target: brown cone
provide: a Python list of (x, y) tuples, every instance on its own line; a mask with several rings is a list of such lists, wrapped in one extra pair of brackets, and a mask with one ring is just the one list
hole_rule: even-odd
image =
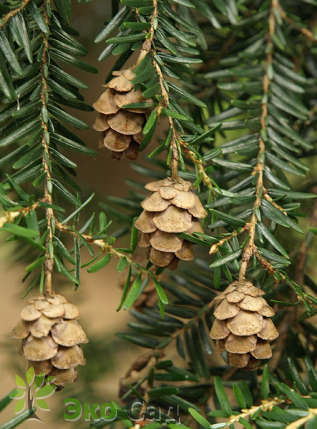
[(215, 299), (216, 305), (214, 313), (215, 319), (210, 332), (211, 338), (217, 341), (221, 349), (227, 352), (228, 360), (229, 365), (239, 368), (256, 369), (261, 359), (269, 359), (272, 355), (270, 342), (276, 339), (279, 334), (270, 318), (275, 314), (273, 309), (269, 306), (263, 297), (264, 293), (261, 289), (255, 287), (251, 282), (245, 281), (235, 281), (227, 287), (225, 291)]
[(122, 154), (125, 153), (126, 157), (130, 159), (136, 159), (139, 147), (143, 138), (142, 133), (143, 127), (146, 121), (146, 109), (125, 109), (124, 106), (129, 104), (145, 102), (141, 90), (135, 90), (134, 85), (132, 81), (135, 76), (131, 68), (126, 70), (116, 71), (113, 72), (113, 78), (106, 84), (106, 89), (92, 106), (98, 114), (92, 128), (101, 133), (101, 147), (105, 147), (113, 152), (113, 159), (121, 159)]
[(191, 190), (191, 183), (180, 178), (176, 181), (171, 178), (161, 180), (149, 183), (144, 188), (152, 192), (141, 204), (143, 211), (136, 221), (134, 226), (140, 231), (139, 246), (149, 249), (149, 258), (152, 263), (159, 267), (167, 267), (173, 270), (177, 264), (178, 260), (190, 261), (194, 259), (193, 244), (179, 237), (178, 233), (186, 233), (191, 234), (195, 232), (203, 232), (198, 219), (204, 218), (207, 214), (199, 199)]
[(63, 386), (68, 383), (75, 381), (77, 373), (75, 369), (78, 365), (84, 365), (85, 361), (80, 344), (88, 341), (86, 335), (76, 319), (79, 317), (79, 312), (76, 306), (70, 303), (61, 295), (56, 295), (49, 297), (40, 296), (31, 299), (21, 312), (21, 320), (13, 330), (12, 336), (17, 339), (22, 340), (22, 351), (24, 356), (28, 362), (28, 367), (32, 366), (37, 374), (52, 375), (56, 377), (55, 384), (59, 386)]

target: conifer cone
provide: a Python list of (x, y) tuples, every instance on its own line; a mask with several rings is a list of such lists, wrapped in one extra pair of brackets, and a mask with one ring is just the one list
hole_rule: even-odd
[(82, 328), (76, 319), (79, 317), (79, 312), (76, 306), (70, 303), (61, 295), (55, 295), (48, 298), (42, 295), (30, 300), (27, 305), (21, 310), (21, 320), (17, 326), (13, 330), (12, 336), (17, 339), (22, 340), (22, 352), (29, 366), (34, 368), (36, 374), (50, 375), (55, 377), (54, 384), (61, 387), (69, 383), (76, 381), (77, 375), (76, 366), (85, 364), (85, 359), (80, 344), (89, 342)]
[(138, 149), (142, 141), (142, 132), (146, 117), (146, 109), (122, 109), (122, 107), (128, 104), (145, 102), (141, 90), (135, 90), (132, 81), (135, 75), (131, 68), (119, 71), (114, 71), (112, 75), (116, 76), (106, 84), (106, 89), (93, 105), (97, 113), (96, 119), (93, 125), (94, 129), (102, 133), (101, 140), (101, 147), (105, 146), (107, 149), (111, 150), (114, 158), (120, 159), (124, 152), (129, 159), (137, 159)]
[(260, 359), (270, 359), (272, 354), (270, 342), (276, 339), (279, 335), (271, 319), (275, 313), (263, 297), (264, 292), (248, 281), (235, 281), (227, 287), (225, 291), (215, 299), (217, 304), (214, 312), (215, 320), (212, 326), (210, 334), (211, 338), (218, 341), (221, 349), (226, 351), (228, 356), (228, 362), (231, 366), (239, 368), (254, 369), (258, 366)]
[(193, 245), (189, 242), (179, 237), (177, 233), (185, 233), (202, 232), (202, 228), (198, 219), (202, 219), (206, 216), (206, 212), (197, 196), (191, 190), (191, 183), (180, 179), (176, 181), (171, 178), (148, 183), (145, 188), (153, 193), (141, 203), (143, 211), (136, 221), (135, 226), (140, 232), (139, 246), (149, 248), (149, 258), (152, 263), (159, 267), (168, 267), (172, 270), (177, 264), (178, 260), (188, 261), (194, 259)]

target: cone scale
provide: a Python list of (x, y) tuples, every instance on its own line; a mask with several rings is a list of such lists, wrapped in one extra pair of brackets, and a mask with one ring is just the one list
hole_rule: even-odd
[(114, 158), (120, 159), (124, 152), (128, 159), (136, 159), (139, 147), (142, 141), (142, 132), (146, 117), (146, 109), (124, 109), (123, 106), (134, 103), (145, 102), (141, 90), (135, 90), (132, 80), (135, 75), (131, 68), (113, 72), (114, 78), (109, 81), (106, 86), (106, 90), (102, 93), (93, 106), (97, 114), (93, 127), (96, 131), (101, 132), (100, 143), (100, 147), (105, 147), (111, 151)]
[(271, 319), (275, 315), (274, 311), (263, 298), (264, 292), (247, 281), (236, 281), (229, 285), (222, 294), (215, 299), (216, 305), (214, 313), (215, 319), (210, 332), (211, 338), (217, 342), (221, 351), (226, 351), (229, 365), (239, 368), (254, 369), (258, 366), (260, 360), (265, 359), (270, 359), (272, 355), (270, 343), (278, 337), (279, 335)]
[(193, 245), (189, 242), (179, 237), (178, 233), (184, 233), (203, 232), (199, 219), (206, 217), (206, 212), (197, 196), (191, 190), (191, 183), (180, 178), (176, 181), (171, 178), (161, 180), (149, 183), (145, 187), (147, 190), (152, 192), (141, 204), (143, 211), (136, 221), (134, 226), (140, 231), (139, 246), (149, 249), (149, 259), (156, 266), (174, 268), (177, 264), (179, 260), (189, 261), (194, 259)]
[(88, 342), (87, 336), (78, 322), (79, 312), (76, 306), (70, 303), (61, 295), (55, 295), (48, 298), (42, 295), (28, 301), (28, 304), (21, 310), (21, 319), (18, 325), (13, 329), (12, 336), (16, 339), (22, 340), (22, 353), (27, 362), (29, 367), (33, 367), (36, 374), (55, 376), (54, 385), (62, 387), (77, 380), (77, 374), (76, 366), (80, 365), (85, 365), (85, 359), (80, 344)]

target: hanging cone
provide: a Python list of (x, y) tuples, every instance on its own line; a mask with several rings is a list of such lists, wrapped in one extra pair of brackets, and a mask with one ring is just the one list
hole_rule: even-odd
[(28, 362), (28, 366), (34, 368), (36, 374), (53, 375), (55, 379), (54, 383), (58, 386), (63, 386), (68, 383), (76, 380), (77, 372), (75, 368), (79, 365), (84, 365), (85, 361), (80, 344), (88, 342), (86, 335), (76, 319), (79, 317), (79, 312), (76, 306), (67, 302), (63, 296), (59, 295), (50, 297), (40, 296), (30, 300), (26, 306), (21, 310), (21, 320), (13, 330), (12, 336), (17, 339), (22, 340), (22, 351), (24, 356)]
[(276, 339), (279, 334), (270, 318), (275, 314), (273, 309), (269, 306), (263, 297), (264, 293), (261, 289), (255, 287), (251, 282), (245, 281), (237, 281), (229, 285), (225, 291), (216, 298), (216, 307), (214, 312), (215, 320), (212, 326), (210, 333), (211, 338), (219, 343), (220, 348), (227, 352), (229, 365), (239, 368), (254, 369), (258, 366), (259, 360), (268, 359), (272, 356), (270, 342)]
[(140, 103), (145, 101), (141, 91), (135, 89), (132, 81), (135, 76), (131, 69), (125, 69), (127, 70), (115, 71), (113, 73), (114, 78), (109, 81), (106, 86), (106, 90), (102, 93), (93, 106), (97, 114), (93, 127), (97, 131), (102, 133), (101, 145), (112, 151), (113, 158), (120, 159), (123, 153), (130, 159), (136, 159), (139, 147), (143, 138), (142, 132), (146, 119), (147, 109), (140, 109), (132, 108), (125, 109), (123, 106), (134, 103)]
[(191, 183), (187, 181), (180, 179), (176, 181), (171, 178), (161, 180), (149, 183), (144, 187), (152, 193), (141, 204), (143, 211), (136, 221), (134, 226), (140, 231), (139, 246), (149, 248), (149, 258), (152, 263), (159, 267), (168, 267), (172, 269), (176, 268), (178, 260), (190, 261), (194, 259), (193, 244), (179, 237), (178, 233), (185, 232), (189, 234), (203, 231), (200, 224), (199, 219), (204, 218), (207, 214), (199, 199), (191, 190)]

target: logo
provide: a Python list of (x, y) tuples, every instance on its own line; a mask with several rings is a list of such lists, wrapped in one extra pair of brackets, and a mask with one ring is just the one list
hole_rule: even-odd
[[(76, 398), (66, 398), (64, 401), (64, 420), (70, 422), (75, 422), (82, 419), (86, 422), (96, 421), (100, 421), (106, 424), (116, 421), (127, 420), (135, 422), (136, 426), (143, 426), (150, 423), (159, 423), (172, 424), (176, 425), (180, 423), (180, 416), (179, 407), (170, 407), (167, 409), (162, 409), (150, 403), (146, 403), (142, 401), (134, 400), (124, 410), (114, 402), (93, 403), (83, 402)], [(36, 413), (37, 410), (50, 411), (48, 404), (46, 399), (52, 396), (56, 390), (54, 383), (55, 376), (36, 375), (33, 367), (30, 367), (26, 372), (23, 377), (16, 375), (16, 387), (9, 397), (15, 400), (15, 405), (14, 409), (16, 414), (20, 415), (26, 411), (29, 411), (27, 419), (42, 421)]]
[[(49, 407), (46, 401), (46, 399), (54, 394), (56, 387), (53, 383), (55, 377), (47, 377), (44, 375), (35, 375), (34, 367), (30, 367), (26, 372), (23, 378), (16, 374), (16, 390), (10, 395), (12, 399), (16, 400), (15, 405), (15, 413), (19, 414), (28, 409), (35, 412), (35, 408), (46, 411), (50, 411)], [(41, 420), (34, 412), (29, 419), (32, 419)]]

